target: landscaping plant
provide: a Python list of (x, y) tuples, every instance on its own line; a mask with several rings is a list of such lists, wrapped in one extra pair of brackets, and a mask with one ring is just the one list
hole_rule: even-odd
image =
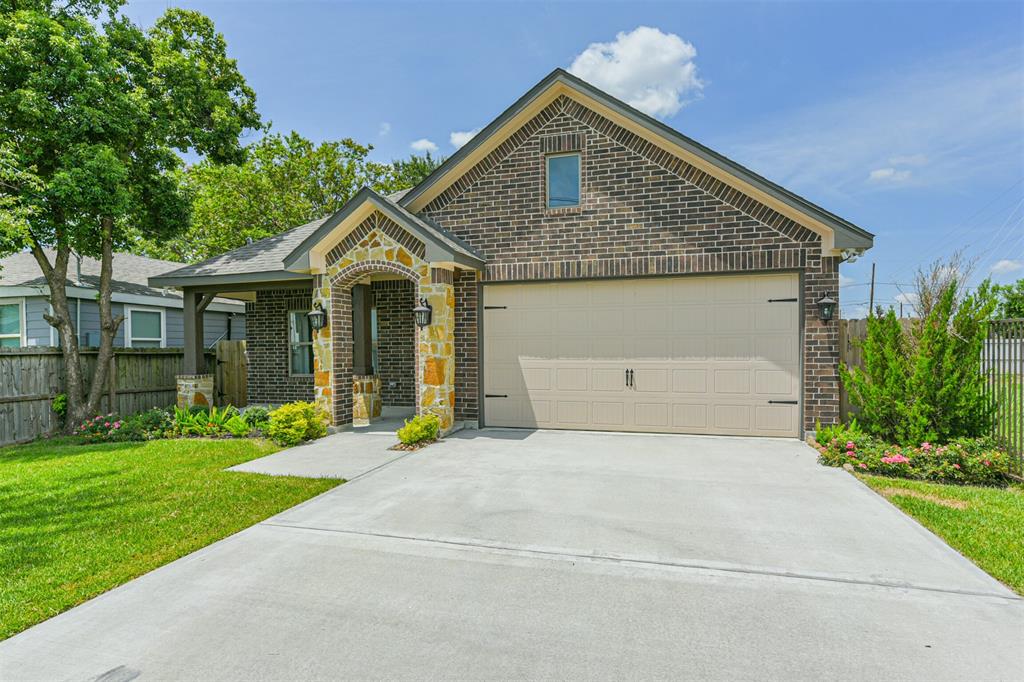
[(327, 416), (326, 412), (312, 403), (299, 401), (283, 405), (270, 412), (266, 430), (266, 434), (277, 443), (288, 446), (293, 446), (303, 442), (325, 436), (327, 431)]
[(256, 406), (245, 409), (241, 416), (252, 429), (263, 429), (269, 421), (269, 411), (261, 407)]
[(893, 445), (861, 432), (854, 423), (852, 427), (836, 426), (823, 428), (816, 434), (821, 463), (831, 466), (849, 466), (856, 472), (949, 483), (981, 485), (1000, 485), (1005, 483), (1005, 472), (1009, 457), (991, 438), (958, 438), (940, 446), (926, 441), (916, 445), (905, 446)]
[(423, 414), (406, 421), (403, 427), (399, 428), (396, 434), (403, 445), (410, 446), (432, 442), (437, 439), (440, 428), (439, 418), (433, 414)]
[[(840, 367), (840, 375), (854, 405), (859, 408), (858, 417), (864, 431), (882, 440), (910, 445), (986, 435), (992, 424), (993, 414), (984, 393), (985, 377), (981, 368), (981, 351), (987, 335), (986, 323), (995, 308), (995, 298), (987, 280), (971, 294), (963, 295), (957, 277), (921, 277), (921, 300), (925, 315), (905, 331), (892, 310), (868, 320), (867, 335), (862, 344), (863, 368)], [(929, 290), (925, 283), (938, 279), (937, 290)]]

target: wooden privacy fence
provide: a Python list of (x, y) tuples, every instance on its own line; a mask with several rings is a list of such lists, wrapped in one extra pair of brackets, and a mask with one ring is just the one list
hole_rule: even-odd
[[(34, 348), (0, 349), (0, 445), (26, 441), (56, 431), (60, 426), (59, 417), (52, 412), (50, 405), (53, 398), (65, 390), (64, 360), (60, 348), (42, 347)], [(170, 406), (176, 402), (176, 376), (182, 372), (184, 350), (178, 348), (156, 349), (139, 349), (117, 348), (114, 354), (108, 385), (104, 387), (99, 411), (128, 415), (156, 407)], [(245, 341), (220, 341), (217, 351), (206, 350), (206, 362), (211, 371), (216, 367), (215, 378), (216, 404), (245, 405)], [(82, 349), (81, 354), (82, 368), (87, 384), (93, 373), (98, 353), (96, 349)], [(221, 353), (220, 344), (229, 344), (229, 348)]]
[(982, 354), (982, 370), (986, 376), (987, 393), (995, 416), (994, 436), (1014, 455), (1014, 475), (1024, 476), (1024, 319), (1008, 319), (989, 322), (988, 338)]

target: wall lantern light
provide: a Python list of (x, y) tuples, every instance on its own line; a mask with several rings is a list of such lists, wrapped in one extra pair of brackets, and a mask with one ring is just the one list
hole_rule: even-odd
[(819, 313), (819, 317), (822, 321), (827, 322), (833, 318), (837, 301), (828, 295), (826, 295), (817, 301)]
[(311, 311), (307, 314), (312, 330), (321, 330), (326, 326), (327, 322), (326, 314), (321, 304), (317, 302)]
[(431, 322), (432, 313), (432, 309), (425, 298), (421, 298), (417, 306), (413, 309), (416, 325), (421, 328), (428, 326)]

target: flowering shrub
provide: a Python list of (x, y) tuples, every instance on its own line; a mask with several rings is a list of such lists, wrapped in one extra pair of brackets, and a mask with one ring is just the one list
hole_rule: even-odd
[(887, 444), (870, 436), (858, 434), (839, 439), (835, 433), (828, 433), (833, 437), (826, 444), (818, 440), (819, 462), (831, 466), (850, 465), (861, 472), (915, 479), (977, 485), (997, 485), (1002, 483), (1009, 461), (1007, 453), (999, 449), (990, 438), (961, 438), (942, 445), (925, 442), (915, 446), (902, 446)]
[(104, 415), (98, 415), (90, 419), (86, 420), (80, 424), (76, 433), (80, 436), (87, 442), (101, 442), (113, 440), (113, 437), (120, 428), (122, 424), (121, 420), (112, 413)]

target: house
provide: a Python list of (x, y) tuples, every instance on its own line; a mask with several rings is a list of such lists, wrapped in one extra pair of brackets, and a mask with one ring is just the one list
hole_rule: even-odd
[[(182, 264), (117, 252), (113, 258), (112, 311), (115, 316), (124, 315), (124, 322), (119, 326), (114, 344), (120, 347), (183, 347), (183, 300), (180, 292), (148, 285), (148, 278)], [(59, 335), (42, 316), (50, 312), (49, 288), (34, 256), (27, 251), (0, 259), (0, 347), (59, 346)], [(100, 339), (99, 305), (97, 301), (101, 262), (87, 257), (71, 257), (66, 291), (80, 344), (85, 347), (98, 346)], [(245, 339), (244, 304), (233, 300), (219, 299), (209, 304), (204, 316), (204, 346), (209, 347), (221, 339)], [(55, 253), (48, 249), (47, 256), (53, 263)]]
[(415, 188), (388, 197), (363, 189), (335, 214), (222, 255), (151, 278), (150, 286), (182, 288), (185, 302), (187, 376), (179, 378), (180, 394), (211, 390), (199, 353), (188, 347), (189, 331), (204, 323), (193, 312), (211, 295), (247, 297), (250, 399), (259, 402), (314, 400), (326, 409), (336, 427), (362, 423), (384, 410), (435, 413), (446, 430), (472, 425), (720, 434), (794, 436), (839, 419), (838, 322), (830, 319), (838, 294), (838, 266), (872, 246), (873, 235), (733, 162), (560, 69), (537, 84)]

